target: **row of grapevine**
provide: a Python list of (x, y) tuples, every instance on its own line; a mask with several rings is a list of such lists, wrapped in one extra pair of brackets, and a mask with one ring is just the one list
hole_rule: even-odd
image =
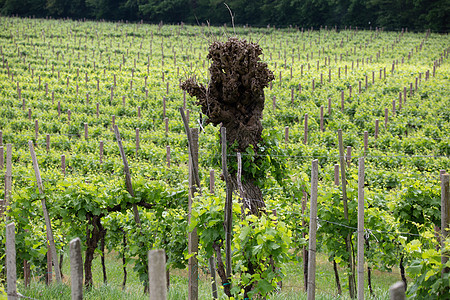
[[(0, 21), (1, 56), (0, 81), (0, 167), (4, 167), (6, 144), (12, 144), (12, 191), (7, 214), (17, 224), (18, 258), (30, 263), (33, 274), (47, 273), (47, 251), (38, 193), (27, 141), (33, 142), (41, 171), (58, 253), (65, 253), (70, 239), (80, 236), (86, 255), (94, 255), (96, 247), (121, 253), (126, 261), (133, 262), (145, 285), (147, 281), (147, 249), (165, 247), (170, 268), (184, 268), (187, 264), (187, 229), (188, 162), (187, 140), (178, 107), (189, 110), (189, 125), (200, 129), (199, 171), (203, 186), (209, 180), (210, 168), (220, 173), (219, 129), (207, 124), (194, 100), (178, 88), (183, 78), (195, 76), (199, 82), (208, 83), (208, 64), (206, 56), (210, 42), (233, 35), (232, 29), (194, 26), (160, 26), (137, 24), (8, 18), (2, 17)], [(367, 200), (366, 222), (372, 233), (367, 245), (366, 259), (371, 269), (390, 270), (402, 260), (402, 265), (411, 266), (416, 258), (411, 247), (418, 239), (424, 248), (432, 249), (436, 240), (423, 241), (438, 226), (439, 171), (450, 167), (450, 112), (448, 108), (448, 36), (430, 33), (386, 32), (377, 28), (369, 31), (353, 29), (340, 31), (326, 30), (235, 28), (239, 37), (258, 42), (263, 49), (263, 57), (276, 77), (266, 91), (266, 109), (264, 113), (264, 146), (242, 153), (242, 165), (249, 172), (264, 174), (267, 179), (261, 183), (269, 211), (276, 208), (278, 225), (269, 220), (261, 230), (265, 235), (269, 226), (280, 228), (279, 239), (289, 236), (289, 248), (295, 249), (294, 258), (301, 260), (307, 227), (298, 225), (308, 221), (306, 201), (312, 159), (319, 159), (319, 250), (327, 254), (332, 262), (346, 267), (347, 255), (340, 237), (350, 233), (334, 223), (356, 228), (356, 163), (359, 157), (365, 156)], [(224, 183), (217, 180), (216, 194), (199, 196), (194, 202), (202, 252), (199, 256), (200, 264), (206, 264), (211, 254), (211, 239), (223, 231), (218, 220), (223, 219)], [(349, 217), (345, 220), (340, 202), (342, 190), (334, 184), (335, 166), (340, 158), (337, 133), (340, 128), (343, 132), (343, 143), (347, 150)], [(113, 127), (118, 126), (131, 173), (134, 197), (128, 193), (124, 180), (123, 165)], [(241, 218), (237, 199), (234, 210), (234, 236), (238, 237), (254, 221)], [(240, 257), (238, 249), (255, 246), (250, 238), (247, 244), (235, 245), (233, 267), (248, 258)], [(232, 286), (242, 286), (241, 270), (233, 270)], [(141, 225), (137, 226), (131, 207), (138, 204)], [(236, 157), (230, 156), (229, 168), (237, 168)], [(391, 242), (400, 235), (406, 238), (403, 242)], [(417, 234), (421, 237), (401, 235), (395, 232)], [(261, 158), (262, 165), (254, 164), (255, 157)], [(0, 197), (7, 195), (2, 188)]]

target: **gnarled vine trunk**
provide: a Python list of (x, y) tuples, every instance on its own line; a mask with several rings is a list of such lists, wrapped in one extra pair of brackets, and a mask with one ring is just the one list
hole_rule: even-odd
[[(85, 286), (88, 288), (92, 287), (93, 283), (92, 268), (92, 262), (94, 258), (94, 253), (99, 241), (103, 238), (106, 233), (106, 231), (103, 227), (101, 223), (101, 216), (97, 216), (89, 214), (87, 214), (88, 224), (86, 231), (86, 236), (87, 240), (86, 243), (87, 247), (85, 253), (85, 262), (84, 266), (85, 270)], [(89, 228), (92, 224), (92, 230)]]

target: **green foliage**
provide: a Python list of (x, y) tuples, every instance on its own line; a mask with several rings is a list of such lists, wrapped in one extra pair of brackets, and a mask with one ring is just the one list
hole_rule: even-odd
[[(406, 244), (405, 251), (413, 258), (407, 269), (408, 275), (413, 278), (414, 282), (412, 286), (408, 290), (408, 295), (413, 299), (424, 299), (428, 300), (435, 299), (436, 295), (443, 299), (446, 299), (450, 297), (450, 281), (448, 269), (450, 266), (450, 260), (445, 264), (441, 264), (441, 256), (444, 255), (448, 256), (450, 245), (448, 238), (444, 243), (445, 247), (441, 251), (437, 251), (435, 248), (431, 248), (427, 245), (422, 244), (420, 240), (415, 239)], [(429, 233), (426, 237), (428, 238), (428, 243), (431, 239), (436, 244), (433, 234)]]

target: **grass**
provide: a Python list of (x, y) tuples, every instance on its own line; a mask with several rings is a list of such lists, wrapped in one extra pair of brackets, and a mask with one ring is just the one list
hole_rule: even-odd
[[(143, 287), (130, 263), (127, 267), (127, 287), (122, 291), (123, 272), (121, 263), (114, 253), (109, 253), (106, 258), (108, 283), (104, 285), (100, 257), (95, 258), (93, 264), (94, 287), (88, 291), (84, 290), (84, 299), (122, 299), (133, 300), (148, 299), (148, 295), (143, 295)], [(30, 287), (24, 288), (23, 283), (19, 281), (18, 288), (22, 295), (35, 299), (44, 299), (67, 300), (71, 299), (70, 282), (70, 271), (69, 260), (65, 258), (63, 266), (64, 277), (63, 284), (54, 284), (47, 286), (38, 277), (33, 277)], [(316, 287), (316, 299), (320, 300), (331, 299), (349, 299), (346, 282), (345, 273), (340, 269), (340, 276), (343, 294), (339, 296), (336, 289), (332, 264), (328, 261), (326, 256), (319, 254), (317, 258)], [(279, 293), (272, 295), (267, 299), (280, 300), (293, 300), (306, 299), (306, 294), (303, 287), (303, 270), (301, 264), (290, 263), (284, 266), (287, 274), (283, 282), (283, 287)], [(398, 272), (389, 273), (377, 271), (372, 271), (372, 280), (375, 296), (370, 296), (367, 286), (367, 277), (365, 295), (365, 299), (389, 299), (388, 287), (400, 279)], [(171, 280), (168, 299), (188, 299), (188, 279), (186, 270), (171, 270)], [(199, 285), (199, 299), (211, 299), (211, 288), (208, 274), (201, 274)], [(219, 290), (219, 299), (226, 299), (225, 295)]]

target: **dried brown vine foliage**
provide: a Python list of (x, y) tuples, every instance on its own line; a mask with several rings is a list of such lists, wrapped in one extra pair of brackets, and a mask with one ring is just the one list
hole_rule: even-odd
[[(255, 150), (258, 143), (262, 141), (261, 135), (263, 130), (261, 122), (264, 105), (264, 89), (274, 78), (273, 72), (268, 69), (267, 64), (261, 61), (259, 57), (263, 52), (258, 44), (239, 39), (231, 36), (226, 42), (213, 42), (210, 46), (207, 58), (211, 60), (210, 73), (210, 81), (207, 87), (197, 82), (195, 78), (189, 78), (181, 84), (181, 88), (197, 99), (197, 105), (201, 106), (203, 114), (208, 117), (207, 122), (216, 125), (221, 124), (227, 129), (227, 144), (231, 145), (237, 142), (237, 151), (244, 152), (249, 145), (253, 145)], [(243, 188), (244, 208), (248, 208), (252, 214), (259, 214), (260, 208), (265, 207), (260, 189), (254, 184), (255, 178), (243, 175)], [(233, 176), (234, 186), (237, 187), (235, 176)]]
[(243, 151), (251, 144), (255, 146), (261, 140), (262, 126), (261, 122), (264, 105), (264, 89), (274, 78), (273, 73), (267, 68), (267, 64), (261, 61), (259, 57), (263, 52), (259, 45), (233, 37), (224, 42), (213, 42), (209, 48), (208, 59), (211, 59), (212, 63), (209, 69), (211, 78), (208, 87), (197, 83), (194, 78), (190, 78), (181, 84), (181, 88), (197, 98), (197, 104), (202, 106), (202, 111), (208, 118), (207, 122), (217, 125), (221, 123), (227, 130), (227, 141), (230, 145), (238, 141), (238, 151)]

